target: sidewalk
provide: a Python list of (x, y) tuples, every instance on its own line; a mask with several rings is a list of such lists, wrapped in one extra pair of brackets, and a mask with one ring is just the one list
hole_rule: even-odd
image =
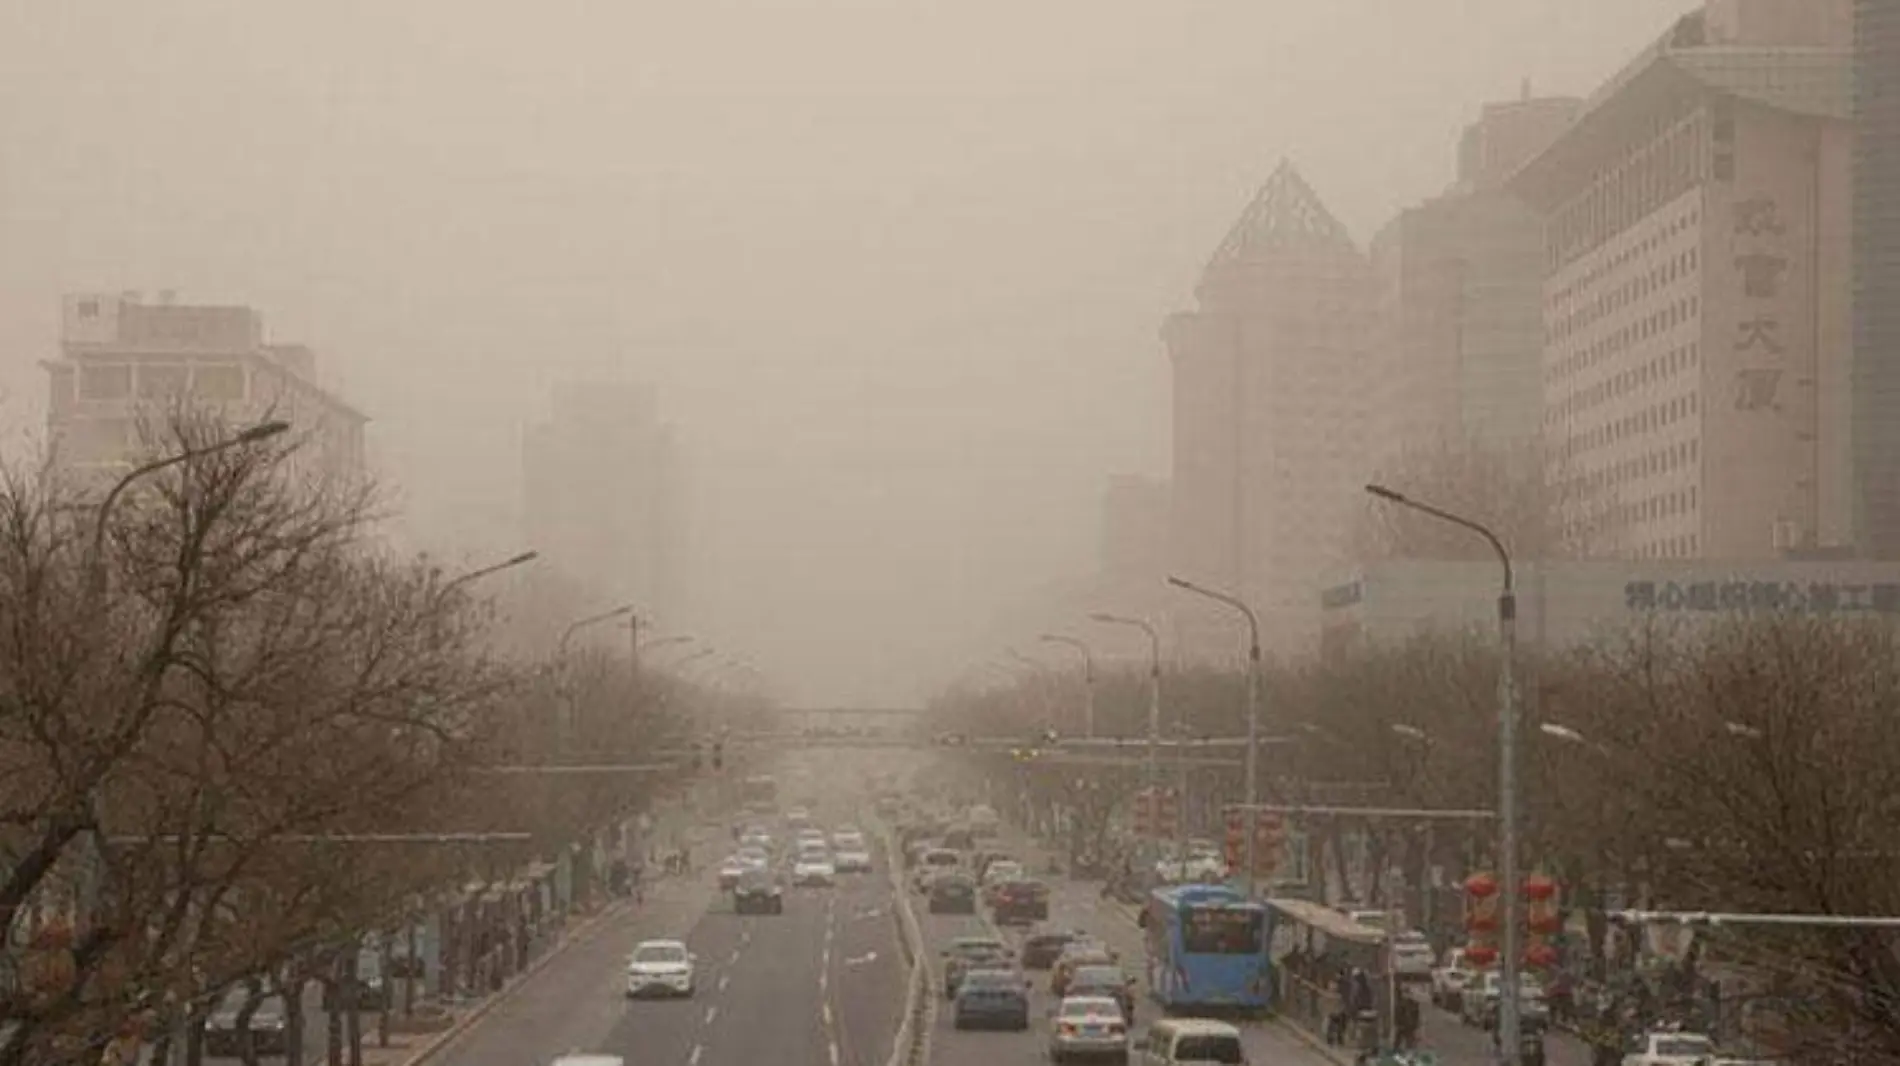
[(429, 1032), (400, 1033), (393, 1031), (397, 1022), (394, 1018), (388, 1047), (376, 1046), (371, 1024), (374, 1018), (367, 1018), (363, 1061), (366, 1066), (416, 1066), (429, 1060), (483, 1016), (512, 997), (521, 987), (566, 950), (614, 918), (625, 913), (636, 905), (632, 899), (615, 899), (590, 914), (572, 917), (554, 933), (550, 944), (530, 961), (525, 969), (507, 980), (502, 988), (482, 998), (447, 1008), (448, 1025)]

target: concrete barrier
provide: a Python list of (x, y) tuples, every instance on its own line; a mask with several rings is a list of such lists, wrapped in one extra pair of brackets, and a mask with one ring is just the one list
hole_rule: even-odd
[(901, 944), (911, 966), (900, 1025), (887, 1066), (921, 1066), (928, 1061), (930, 1037), (935, 1024), (936, 997), (930, 993), (930, 963), (920, 924), (915, 914), (903, 875), (901, 852), (893, 835), (886, 828), (883, 833), (886, 853), (886, 871), (893, 891)]

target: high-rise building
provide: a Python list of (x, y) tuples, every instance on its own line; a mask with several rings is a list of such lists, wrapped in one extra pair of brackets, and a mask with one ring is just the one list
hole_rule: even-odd
[(1166, 566), (1170, 519), (1170, 491), (1166, 480), (1132, 475), (1118, 475), (1110, 478), (1103, 495), (1099, 562), (1101, 571), (1106, 574), (1157, 577)]
[(68, 295), (64, 300), (60, 359), (44, 363), (49, 376), (48, 425), (52, 460), (57, 470), (82, 482), (113, 476), (162, 445), (168, 417), (182, 409), (215, 414), (235, 429), (267, 420), (285, 420), (304, 444), (291, 458), (293, 468), (321, 477), (353, 477), (364, 473), (364, 415), (315, 381), (315, 355), (305, 346), (267, 343), (261, 314), (245, 306), (179, 305), (168, 291), (149, 303), (136, 293)]
[(1900, 0), (1857, 0), (1854, 11), (1854, 107), (1856, 146), (1854, 173), (1855, 294), (1852, 399), (1853, 454), (1859, 511), (1856, 538), (1863, 552), (1883, 560), (1900, 560)]
[(1370, 248), (1379, 301), (1375, 350), (1377, 409), (1373, 437), (1381, 462), (1407, 450), (1466, 445), (1520, 453), (1540, 435), (1542, 392), (1542, 224), (1536, 213), (1500, 186), (1504, 177), (1554, 140), (1573, 118), (1581, 102), (1571, 98), (1526, 99), (1484, 106), (1482, 117), (1466, 129), (1461, 141), (1459, 179), (1446, 193), (1402, 212), (1377, 233)]
[(1564, 535), (1596, 552), (1631, 558), (1752, 560), (1849, 544), (1853, 506), (1850, 472), (1851, 70), (1845, 0), (1714, 0), (1682, 20), (1596, 93), (1564, 135), (1519, 170), (1508, 185), (1545, 216), (1543, 414), (1549, 477), (1558, 484)]
[(640, 385), (594, 381), (562, 383), (554, 389), (549, 419), (528, 431), (524, 444), (523, 507), (526, 542), (542, 553), (543, 561), (530, 573), (533, 625), (542, 636), (592, 610), (631, 602), (643, 618), (677, 620), (682, 609), (683, 483), (672, 428), (658, 421), (651, 391)]
[[(1198, 309), (1170, 317), (1163, 332), (1173, 365), (1172, 561), (1187, 577), (1220, 585), (1246, 596), (1262, 614), (1263, 637), (1281, 651), (1301, 650), (1317, 635), (1317, 601), (1321, 576), (1344, 561), (1345, 536), (1361, 508), (1366, 462), (1362, 427), (1368, 412), (1371, 294), (1369, 265), (1344, 228), (1290, 163), (1282, 163), (1253, 199), (1206, 266), (1196, 290)], [(1232, 619), (1211, 620), (1206, 628), (1180, 620), (1180, 639), (1191, 652), (1224, 653), (1235, 644)]]

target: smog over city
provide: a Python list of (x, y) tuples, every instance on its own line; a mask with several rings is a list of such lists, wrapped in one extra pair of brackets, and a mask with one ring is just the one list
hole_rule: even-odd
[[(918, 700), (994, 645), (984, 630), (1052, 582), (1084, 578), (1097, 566), (1101, 495), (1111, 474), (1166, 475), (1171, 401), (1163, 318), (1190, 305), (1198, 273), (1236, 216), (1283, 159), (1291, 160), (1362, 246), (1392, 212), (1440, 193), (1454, 178), (1458, 132), (1488, 103), (1533, 94), (1585, 94), (1690, 5), (1647, 0), (1430, 2), (873, 2), (254, 5), (192, 1), (19, 5), (0, 34), (0, 298), (9, 454), (19, 460), (45, 444), (45, 361), (59, 353), (62, 294), (176, 291), (178, 303), (249, 306), (269, 336), (314, 348), (320, 382), (368, 415), (368, 462), (395, 502), (395, 536), (459, 566), (538, 547), (541, 567), (588, 583), (606, 608), (615, 577), (567, 571), (551, 545), (526, 544), (523, 443), (561, 382), (630, 382), (650, 387), (655, 417), (673, 427), (684, 491), (679, 575), (654, 623), (715, 638), (800, 702), (877, 704)], [(609, 498), (624, 460), (601, 453), (570, 482)]]
[(0, 1066), (997, 1066), (1088, 1059), (1134, 1066), (1900, 1066), (1900, 0), (0, 0)]

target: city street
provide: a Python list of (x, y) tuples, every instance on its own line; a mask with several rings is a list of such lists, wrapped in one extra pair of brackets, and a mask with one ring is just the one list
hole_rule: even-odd
[[(1048, 989), (1049, 973), (1032, 971), (1031, 1026), (1026, 1033), (999, 1031), (955, 1031), (953, 1012), (946, 1001), (933, 1034), (931, 1066), (991, 1066), (998, 1062), (1030, 1062), (1044, 1057), (1048, 1038), (1046, 1014), (1055, 1005)], [(1051, 876), (1050, 918), (1043, 926), (1054, 929), (1085, 930), (1102, 938), (1132, 971), (1139, 971), (1143, 954), (1141, 932), (1124, 911), (1101, 898), (1098, 885)], [(1249, 1061), (1284, 1066), (1330, 1066), (1327, 1059), (1286, 1028), (1268, 1023), (1249, 1023), (1242, 1025)], [(941, 996), (941, 952), (955, 937), (997, 933), (986, 915), (927, 915), (922, 897), (914, 900), (933, 961), (934, 992)], [(1137, 1000), (1136, 1032), (1155, 1017), (1156, 1007), (1144, 998)], [(1020, 943), (1021, 931), (1012, 927), (1001, 934), (1008, 942)]]
[[(707, 873), (693, 879), (661, 881), (650, 889), (647, 903), (607, 924), (588, 941), (573, 945), (429, 1061), (432, 1066), (489, 1066), (500, 1062), (540, 1064), (569, 1051), (621, 1054), (631, 1066), (736, 1066), (765, 1061), (792, 1061), (847, 1066), (881, 1066), (890, 1050), (902, 988), (902, 962), (886, 879), (879, 873), (846, 877), (833, 889), (788, 889), (786, 911), (780, 916), (736, 916)], [(689, 999), (628, 1001), (623, 994), (623, 966), (635, 943), (648, 938), (682, 938), (696, 956), (696, 993)]]
[[(1144, 956), (1143, 938), (1132, 907), (1102, 898), (1099, 884), (1043, 874), (1051, 888), (1049, 929), (1085, 930), (1111, 945), (1131, 971), (1139, 974)], [(999, 1050), (1041, 1053), (1047, 1035), (1040, 1022), (1051, 1004), (1045, 974), (1036, 974), (1030, 1034), (954, 1032), (949, 1010), (941, 1012), (932, 1066), (985, 1066), (984, 1058)], [(1461, 1024), (1456, 1014), (1424, 1003), (1421, 1012), (1421, 1047), (1437, 1052), (1444, 1066), (1478, 1066), (1492, 1061), (1490, 1034), (1481, 1029)], [(1325, 1055), (1285, 1024), (1271, 1021), (1242, 1024), (1250, 1061), (1316, 1066), (1329, 1062)], [(957, 936), (996, 933), (986, 917), (924, 915), (922, 898), (915, 903), (933, 954)], [(1587, 1066), (1591, 1056), (1582, 1043), (1565, 1033), (1552, 1033), (1546, 1049), (1550, 1066)], [(1046, 855), (1019, 833), (1009, 832), (1002, 846), (1029, 860), (1037, 871), (1046, 868)], [(1154, 1017), (1155, 1005), (1144, 997), (1137, 1002), (1137, 1027)], [(1004, 931), (1005, 939), (1020, 941), (1020, 932)], [(1008, 1049), (999, 1049), (997, 1041), (1014, 1041)], [(1337, 1052), (1349, 1062), (1351, 1056), (1342, 1048)]]

